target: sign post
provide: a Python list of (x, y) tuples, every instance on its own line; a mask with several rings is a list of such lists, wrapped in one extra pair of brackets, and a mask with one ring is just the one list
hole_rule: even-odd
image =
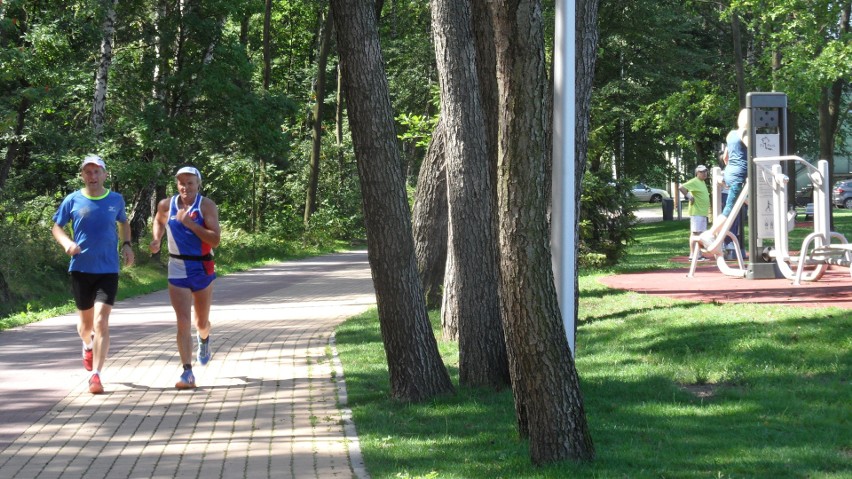
[(749, 190), (748, 194), (749, 242), (749, 263), (746, 279), (773, 279), (782, 277), (773, 262), (763, 256), (763, 238), (773, 238), (774, 227), (783, 228), (787, 226), (774, 224), (774, 208), (771, 184), (765, 180), (764, 176), (754, 163), (753, 158), (787, 155), (787, 95), (779, 92), (750, 92), (746, 98), (746, 107), (749, 111), (748, 148), (748, 166)]
[(575, 227), (577, 206), (575, 191), (575, 178), (579, 173), (575, 171), (575, 58), (575, 3), (570, 0), (556, 0), (556, 13), (554, 67), (553, 159), (552, 184), (552, 255), (555, 285), (567, 341), (573, 357), (575, 353), (576, 320), (575, 315), (575, 286), (576, 254)]

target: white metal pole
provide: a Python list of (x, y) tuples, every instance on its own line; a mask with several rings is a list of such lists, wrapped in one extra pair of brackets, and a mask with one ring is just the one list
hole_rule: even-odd
[(572, 357), (575, 353), (575, 316), (574, 312), (576, 251), (574, 234), (576, 218), (575, 183), (575, 71), (575, 0), (556, 0), (556, 12), (554, 66), (553, 158), (552, 241), (554, 275), (562, 318)]

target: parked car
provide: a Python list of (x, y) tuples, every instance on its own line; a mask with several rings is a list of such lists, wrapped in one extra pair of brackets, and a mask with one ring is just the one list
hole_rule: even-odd
[(833, 204), (838, 207), (844, 207), (842, 208), (852, 209), (852, 179), (847, 180), (843, 180), (836, 183), (833, 189)]
[(642, 183), (638, 183), (630, 190), (636, 200), (644, 202), (657, 203), (661, 202), (663, 198), (669, 198), (670, 196), (667, 191), (660, 189), (648, 187), (648, 186)]

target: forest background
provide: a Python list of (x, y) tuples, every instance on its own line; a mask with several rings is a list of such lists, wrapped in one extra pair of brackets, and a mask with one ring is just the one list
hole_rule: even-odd
[[(256, 260), (287, 253), (291, 244), (321, 248), (335, 241), (366, 238), (393, 399), (418, 402), (454, 391), (425, 314), (431, 291), (442, 292), (442, 335), (458, 339), (460, 386), (512, 387), (519, 435), (529, 438), (533, 463), (594, 458), (578, 382), (556, 301), (549, 245), (550, 111), (554, 4), (540, 1), (398, 1), (264, 2), (168, 0), (147, 1), (51, 2), (19, 0), (0, 3), (0, 97), (3, 162), (0, 171), (0, 313), (42, 309), (44, 298), (68, 289), (63, 272), (67, 260), (47, 234), (56, 204), (78, 185), (79, 158), (92, 151), (108, 160), (111, 187), (127, 199), (134, 246), (146, 245), (153, 204), (172, 192), (173, 172), (186, 163), (199, 167), (205, 176), (204, 193), (218, 203), (225, 237), (217, 252), (227, 265), (236, 254)], [(715, 165), (721, 141), (750, 91), (785, 91), (789, 97), (793, 154), (831, 160), (848, 135), (850, 59), (850, 1), (616, 2), (577, 0), (576, 164), (582, 175), (578, 245), (580, 267), (618, 262), (631, 238), (633, 221), (627, 186), (632, 179), (655, 183), (678, 180), (697, 163)], [(441, 283), (424, 278), (424, 265), (447, 266)], [(422, 209), (443, 204), (447, 223)], [(445, 182), (445, 194), (434, 193), (426, 178)], [(417, 247), (444, 253), (426, 260)]]
[[(204, 193), (218, 202), (225, 237), (220, 253), (289, 248), (293, 244), (317, 246), (364, 237), (360, 190), (327, 1), (265, 1), (53, 1), (5, 0), (0, 3), (0, 277), (0, 316), (52, 305), (57, 292), (65, 294), (67, 259), (49, 235), (52, 214), (63, 196), (80, 187), (78, 172), (82, 156), (93, 151), (106, 159), (110, 173), (109, 187), (125, 195), (137, 247), (149, 235), (152, 204), (171, 192), (173, 172), (181, 165), (194, 164), (205, 174)], [(617, 261), (630, 238), (631, 217), (625, 186), (637, 180), (660, 185), (681, 177), (668, 158), (679, 156), (685, 177), (697, 163), (713, 165), (747, 91), (784, 91), (788, 94), (792, 133), (790, 151), (812, 160), (849, 154), (852, 53), (849, 31), (850, 1), (600, 1), (598, 20), (598, 42), (581, 218), (581, 265)], [(421, 163), (440, 114), (440, 99), (428, 0), (387, 0), (380, 3), (380, 35), (402, 157), (401, 167), (413, 198)], [(554, 2), (544, 1), (544, 25), (553, 28)], [(552, 30), (547, 30), (545, 45), (552, 47)]]

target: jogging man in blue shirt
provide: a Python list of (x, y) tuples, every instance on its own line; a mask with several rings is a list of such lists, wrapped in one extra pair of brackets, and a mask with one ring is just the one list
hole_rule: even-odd
[[(104, 390), (100, 377), (109, 347), (109, 316), (117, 294), (119, 268), (119, 238), (116, 223), (120, 225), (122, 243), (120, 249), (127, 266), (132, 266), (135, 259), (130, 240), (131, 232), (122, 195), (105, 188), (104, 183), (107, 177), (106, 165), (98, 155), (87, 155), (81, 164), (81, 177), (84, 184), (83, 188), (70, 194), (63, 200), (53, 218), (52, 235), (71, 258), (69, 267), (74, 298), (79, 315), (77, 330), (83, 344), (83, 362), (85, 369), (93, 372), (89, 382), (89, 391), (93, 394), (102, 394)], [(67, 234), (64, 228), (71, 221), (73, 238)]]

